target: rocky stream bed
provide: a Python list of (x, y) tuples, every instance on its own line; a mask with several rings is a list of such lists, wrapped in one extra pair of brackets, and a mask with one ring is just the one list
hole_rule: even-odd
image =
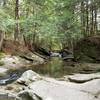
[[(0, 100), (100, 100), (100, 71), (99, 73), (100, 68), (100, 64), (86, 63), (76, 63), (64, 62), (60, 59), (58, 58), (54, 58), (50, 60), (47, 62), (43, 61), (43, 59), (36, 57), (37, 59), (36, 61), (36, 58), (32, 64), (32, 61), (30, 66), (30, 62), (26, 60), (16, 56), (5, 55), (0, 61), (4, 62), (0, 64)], [(36, 56), (32, 57), (35, 58), (35, 57)]]

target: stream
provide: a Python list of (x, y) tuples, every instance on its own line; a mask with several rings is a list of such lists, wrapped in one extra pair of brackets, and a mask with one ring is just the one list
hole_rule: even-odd
[[(84, 67), (85, 65), (83, 66), (75, 62), (65, 61), (64, 62), (61, 58), (57, 57), (53, 57), (44, 64), (33, 66), (28, 67), (24, 68), (21, 68), (17, 70), (11, 70), (7, 73), (8, 74), (2, 77), (0, 77), (0, 85), (6, 85), (11, 83), (18, 79), (22, 74), (24, 72), (27, 70), (32, 70), (39, 74), (44, 76), (57, 78), (61, 78), (65, 75), (70, 75), (76, 73), (87, 73), (85, 74), (89, 73), (93, 73), (97, 72), (97, 70), (89, 68), (89, 70), (86, 66), (86, 68)], [(88, 70), (85, 70), (86, 69)]]

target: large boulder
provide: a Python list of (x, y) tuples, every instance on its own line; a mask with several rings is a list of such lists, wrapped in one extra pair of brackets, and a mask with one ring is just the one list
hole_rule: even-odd
[(29, 85), (29, 89), (32, 90), (33, 94), (36, 94), (38, 97), (43, 98), (39, 100), (100, 100), (96, 98), (95, 97), (95, 96), (91, 94), (83, 92), (83, 91), (72, 88), (67, 86), (67, 84), (65, 85), (60, 84), (58, 83), (59, 84), (56, 83), (42, 80), (41, 81), (33, 82), (33, 83)]
[(38, 74), (31, 70), (27, 70), (29, 71), (24, 72), (21, 77), (17, 80), (18, 83), (27, 85), (35, 81), (40, 80), (43, 78)]

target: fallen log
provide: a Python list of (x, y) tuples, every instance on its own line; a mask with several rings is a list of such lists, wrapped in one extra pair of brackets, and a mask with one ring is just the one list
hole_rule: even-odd
[(44, 59), (48, 59), (50, 57), (44, 56), (36, 52), (33, 53), (40, 57)]
[(24, 55), (20, 55), (20, 57), (30, 61), (33, 62), (33, 59), (29, 57)]

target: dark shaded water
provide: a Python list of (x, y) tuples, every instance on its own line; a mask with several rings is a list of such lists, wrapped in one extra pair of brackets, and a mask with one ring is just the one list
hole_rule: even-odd
[(41, 65), (33, 67), (33, 69), (31, 69), (38, 73), (46, 76), (53, 77), (57, 77), (55, 78), (60, 77), (61, 77), (66, 74), (72, 74), (73, 73), (73, 69), (74, 65), (72, 62), (71, 65), (67, 63), (60, 58), (59, 57), (55, 57), (53, 58), (45, 64), (43, 65)]

